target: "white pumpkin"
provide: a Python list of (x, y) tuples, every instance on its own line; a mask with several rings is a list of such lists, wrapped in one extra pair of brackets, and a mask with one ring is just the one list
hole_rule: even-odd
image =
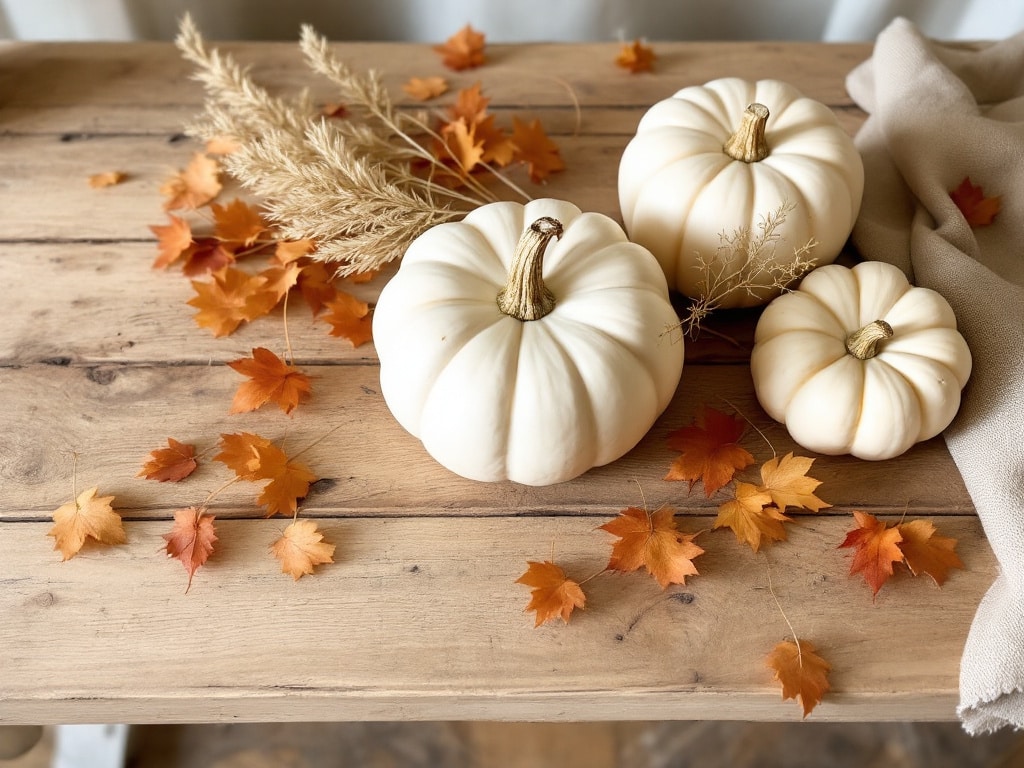
[(751, 361), (752, 376), (758, 400), (771, 418), (784, 423), (793, 439), (803, 447), (824, 454), (848, 454), (876, 461), (896, 457), (918, 442), (939, 434), (952, 420), (960, 405), (960, 394), (970, 375), (973, 362), (968, 346), (956, 328), (955, 314), (943, 297), (930, 289), (911, 286), (899, 268), (880, 262), (864, 262), (850, 269), (835, 264), (817, 269), (805, 277), (798, 290), (778, 297), (765, 309), (757, 325)]
[[(774, 248), (773, 262), (793, 262), (795, 252), (813, 238), (817, 243), (809, 255), (817, 265), (832, 263), (848, 238), (859, 211), (863, 189), (863, 163), (853, 143), (828, 107), (802, 95), (793, 87), (776, 79), (751, 82), (736, 78), (725, 78), (680, 90), (675, 95), (654, 105), (641, 119), (636, 133), (621, 157), (618, 182), (621, 213), (630, 238), (648, 248), (658, 258), (670, 285), (691, 298), (706, 293), (699, 257), (714, 259), (722, 242), (721, 237), (745, 229), (756, 235), (763, 219), (787, 203), (792, 205)], [(770, 288), (774, 280), (765, 272), (757, 274), (753, 293), (738, 289), (727, 294), (720, 307), (761, 305), (779, 292)], [(742, 265), (744, 259), (721, 254), (726, 276)]]
[(546, 199), (524, 205), (506, 201), (472, 210), (462, 221), (437, 225), (416, 239), (404, 255), (400, 269), (383, 290), (374, 312), (373, 335), (381, 366), (381, 386), (386, 403), (401, 425), (420, 440), (437, 461), (459, 475), (482, 481), (510, 480), (534, 486), (562, 482), (618, 458), (635, 446), (672, 399), (682, 371), (684, 343), (666, 330), (678, 324), (663, 275), (650, 252), (628, 241), (620, 226), (607, 216), (582, 212), (568, 202)]

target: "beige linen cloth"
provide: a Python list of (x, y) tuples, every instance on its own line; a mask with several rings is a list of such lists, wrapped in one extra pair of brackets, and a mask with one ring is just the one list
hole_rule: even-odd
[[(1024, 34), (974, 50), (928, 40), (908, 21), (898, 18), (879, 35), (871, 59), (851, 71), (846, 82), (850, 95), (870, 116), (855, 139), (865, 161), (866, 180), (863, 207), (854, 231), (854, 243), (865, 258), (886, 261), (901, 267), (914, 283), (937, 290), (951, 303), (974, 357), (974, 368), (960, 412), (944, 437), (964, 480), (1000, 566), (1000, 574), (978, 607), (961, 660), (959, 714), (968, 733), (988, 732), (1006, 725), (1024, 728)], [(948, 194), (967, 176), (989, 196), (1002, 195), (1002, 209), (991, 225), (971, 230)]]

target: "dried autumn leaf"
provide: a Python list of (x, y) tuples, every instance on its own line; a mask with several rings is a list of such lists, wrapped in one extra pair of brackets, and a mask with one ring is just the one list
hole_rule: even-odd
[(440, 132), (441, 142), (436, 143), (434, 149), (435, 156), (442, 162), (453, 166), (453, 173), (457, 176), (464, 176), (472, 172), (475, 167), (480, 163), (483, 157), (483, 141), (478, 141), (475, 135), (475, 128), (469, 125), (461, 118), (444, 126)]
[(217, 237), (230, 243), (239, 243), (247, 247), (252, 245), (267, 228), (267, 225), (257, 208), (237, 198), (226, 205), (211, 203), (210, 208), (215, 220), (215, 233)]
[(169, 556), (179, 560), (185, 568), (189, 575), (186, 593), (190, 588), (195, 571), (206, 563), (213, 550), (217, 538), (214, 522), (214, 516), (207, 514), (205, 508), (188, 507), (174, 512), (174, 525), (169, 533), (162, 535), (166, 542), (165, 551)]
[(89, 186), (95, 189), (104, 188), (118, 184), (127, 178), (126, 173), (115, 171), (110, 171), (91, 175), (89, 178)]
[(343, 279), (352, 284), (363, 284), (372, 281), (379, 274), (380, 270), (376, 269), (372, 269), (367, 271), (353, 273), (345, 276)]
[(242, 413), (255, 410), (272, 401), (285, 413), (289, 413), (309, 396), (311, 389), (310, 379), (296, 367), (285, 362), (270, 350), (262, 347), (253, 348), (251, 358), (243, 358), (227, 363), (229, 367), (250, 379), (239, 386), (236, 392), (229, 413)]
[(652, 48), (644, 45), (639, 40), (635, 40), (631, 43), (624, 44), (615, 60), (617, 65), (628, 70), (633, 74), (652, 71), (654, 62), (657, 57)]
[(191, 281), (197, 295), (186, 302), (199, 310), (193, 319), (201, 327), (208, 328), (218, 337), (230, 334), (243, 322), (253, 319), (258, 315), (254, 313), (253, 302), (258, 296), (266, 284), (266, 278), (261, 276), (252, 276), (240, 270), (227, 267), (212, 273), (212, 282)]
[(675, 431), (668, 436), (669, 448), (683, 452), (674, 462), (664, 480), (689, 481), (691, 489), (698, 480), (702, 480), (707, 498), (729, 482), (737, 470), (741, 470), (755, 462), (753, 456), (737, 443), (744, 430), (744, 421), (708, 406), (704, 406), (691, 425)]
[(452, 122), (461, 118), (470, 126), (480, 123), (488, 116), (486, 111), (491, 99), (483, 95), (480, 81), (467, 88), (460, 89), (457, 93), (456, 100), (449, 108)]
[(806, 475), (815, 459), (795, 456), (790, 452), (781, 458), (775, 457), (764, 463), (761, 468), (762, 489), (771, 495), (771, 501), (782, 513), (790, 506), (806, 509), (816, 513), (830, 506), (812, 493), (822, 482)]
[(315, 242), (311, 239), (305, 239), (290, 241), (278, 241), (275, 250), (274, 259), (283, 266), (310, 254), (315, 248)]
[(771, 504), (771, 497), (769, 493), (749, 483), (737, 482), (735, 497), (721, 504), (713, 528), (730, 527), (739, 541), (748, 544), (754, 552), (759, 551), (763, 540), (777, 541), (787, 539), (783, 524), (792, 520), (780, 512), (779, 508)]
[(522, 122), (517, 117), (513, 117), (513, 133), (511, 140), (516, 148), (514, 159), (526, 163), (531, 181), (540, 183), (552, 173), (564, 170), (565, 166), (557, 145), (547, 137), (539, 120), (535, 119), (528, 124)]
[(159, 191), (168, 198), (164, 204), (165, 210), (186, 209), (191, 210), (199, 208), (215, 198), (222, 188), (220, 180), (220, 165), (216, 160), (201, 153), (196, 153), (186, 168), (166, 181)]
[(316, 565), (334, 563), (333, 556), (336, 546), (325, 541), (315, 522), (308, 520), (297, 520), (286, 527), (281, 537), (271, 545), (271, 551), (282, 564), (282, 572), (292, 575), (295, 580), (313, 573)]
[(205, 147), (206, 154), (219, 155), (225, 155), (232, 154), (240, 149), (241, 145), (235, 138), (227, 136), (215, 136), (207, 141)]
[(178, 259), (189, 249), (193, 241), (191, 227), (187, 221), (180, 217), (169, 214), (170, 223), (166, 225), (151, 225), (149, 228), (158, 239), (158, 255), (152, 266), (159, 269), (165, 268)]
[(427, 101), (437, 97), (447, 92), (449, 87), (447, 81), (441, 77), (434, 76), (425, 78), (413, 77), (402, 85), (402, 90), (412, 98), (419, 101)]
[(481, 146), (482, 153), (479, 161), (504, 167), (513, 161), (517, 149), (511, 139), (497, 124), (494, 116), (488, 114), (486, 110), (490, 100), (482, 94), (481, 85), (478, 81), (471, 87), (462, 89), (458, 92), (457, 101), (448, 109), (451, 116), (449, 124), (462, 120), (472, 131), (475, 142)]
[(355, 347), (372, 340), (372, 321), (368, 314), (369, 310), (368, 304), (359, 300), (347, 293), (338, 290), (335, 298), (325, 304), (330, 313), (323, 318), (332, 325), (331, 335), (343, 337), (349, 340)]
[(256, 502), (266, 507), (268, 517), (278, 513), (293, 515), (297, 509), (297, 499), (307, 496), (310, 484), (318, 479), (304, 464), (289, 459), (283, 451), (265, 438), (251, 433), (221, 434), (221, 453), (213, 458), (230, 467), (239, 478), (252, 481), (269, 480)]
[(652, 514), (646, 510), (632, 507), (623, 510), (618, 517), (599, 527), (620, 539), (614, 543), (608, 569), (629, 572), (645, 567), (664, 589), (671, 583), (685, 584), (685, 577), (698, 574), (692, 560), (703, 553), (703, 549), (692, 542), (697, 534), (682, 534), (676, 527), (673, 508), (663, 506)]
[(1001, 196), (985, 197), (983, 188), (972, 184), (969, 177), (965, 177), (958, 187), (949, 194), (954, 203), (964, 216), (967, 222), (972, 228), (990, 225), (1001, 208)]
[(586, 597), (579, 583), (568, 578), (562, 568), (550, 561), (538, 562), (528, 560), (528, 570), (514, 582), (531, 587), (531, 599), (525, 610), (536, 612), (535, 628), (559, 616), (567, 623), (574, 608), (584, 609)]
[(964, 568), (964, 564), (954, 550), (957, 542), (954, 538), (937, 535), (935, 526), (928, 520), (920, 519), (901, 524), (897, 528), (902, 538), (899, 545), (908, 567), (915, 576), (925, 572), (940, 586), (947, 580), (950, 568)]
[(323, 106), (321, 110), (321, 114), (329, 118), (344, 119), (348, 117), (349, 111), (347, 105), (340, 103), (328, 103)]
[(853, 515), (859, 527), (848, 533), (840, 548), (856, 548), (850, 570), (851, 576), (860, 572), (876, 594), (893, 573), (893, 563), (903, 561), (904, 555), (900, 548), (902, 537), (898, 528), (890, 528), (872, 515), (859, 511), (854, 511)]
[(194, 277), (215, 272), (233, 265), (236, 261), (234, 252), (224, 243), (213, 237), (204, 237), (195, 240), (185, 253), (186, 259), (182, 269), (183, 274), (190, 277)]
[(801, 640), (798, 645), (790, 641), (779, 642), (766, 658), (766, 665), (775, 671), (775, 679), (782, 684), (783, 700), (799, 698), (805, 719), (829, 690), (828, 674), (831, 670), (831, 665), (816, 653), (816, 649), (809, 641)]
[(257, 274), (265, 279), (265, 283), (250, 299), (247, 306), (250, 311), (250, 320), (268, 313), (274, 309), (291, 289), (297, 285), (302, 268), (294, 262), (286, 265), (271, 266)]
[(113, 545), (126, 543), (126, 536), (120, 515), (110, 506), (115, 496), (97, 497), (98, 487), (92, 487), (79, 494), (75, 500), (61, 505), (53, 514), (54, 525), (47, 534), (55, 539), (54, 549), (59, 550), (65, 562), (79, 552), (88, 538), (104, 544)]
[(257, 480), (261, 462), (260, 451), (272, 447), (272, 442), (256, 434), (243, 432), (236, 434), (221, 434), (221, 452), (212, 459), (222, 463), (231, 468), (240, 479), (252, 481)]
[(168, 447), (156, 449), (150, 452), (150, 458), (143, 466), (137, 476), (161, 482), (177, 482), (191, 475), (197, 467), (194, 445), (181, 443), (172, 438), (167, 437)]
[(459, 71), (480, 66), (485, 63), (484, 49), (485, 45), (485, 35), (475, 30), (468, 24), (452, 36), (442, 45), (434, 46), (434, 50), (442, 55), (442, 63), (448, 68)]
[(302, 266), (298, 279), (298, 288), (303, 298), (309, 306), (314, 317), (316, 317), (324, 306), (337, 299), (338, 291), (334, 284), (335, 274), (334, 270), (322, 262), (316, 261)]

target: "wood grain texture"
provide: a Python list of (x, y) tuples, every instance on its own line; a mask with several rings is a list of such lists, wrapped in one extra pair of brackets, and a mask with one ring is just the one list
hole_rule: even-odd
[[(6, 271), (0, 286), (0, 429), (0, 723), (134, 721), (493, 719), (498, 720), (797, 719), (799, 707), (780, 698), (762, 656), (789, 632), (766, 588), (766, 559), (740, 547), (728, 531), (701, 534), (700, 576), (662, 593), (647, 576), (604, 575), (589, 583), (590, 603), (569, 625), (532, 629), (525, 588), (513, 583), (529, 559), (555, 558), (581, 578), (605, 566), (609, 538), (595, 527), (626, 505), (671, 503), (685, 531), (709, 529), (718, 500), (662, 479), (674, 455), (664, 440), (704, 403), (737, 407), (781, 454), (795, 446), (755, 403), (747, 363), (756, 311), (723, 315), (712, 322), (719, 334), (688, 345), (686, 370), (676, 398), (644, 440), (622, 460), (553, 488), (467, 482), (441, 468), (393, 421), (380, 395), (373, 344), (353, 350), (300, 308), (290, 310), (289, 327), (298, 362), (314, 376), (314, 397), (290, 418), (275, 410), (231, 416), (227, 408), (240, 377), (223, 364), (260, 345), (283, 351), (281, 315), (259, 320), (226, 339), (214, 339), (192, 322), (187, 279), (150, 269), (156, 246), (148, 226), (164, 221), (158, 187), (196, 148), (180, 131), (201, 105), (201, 91), (171, 46), (164, 44), (56, 44), (0, 43), (0, 260)], [(824, 650), (835, 667), (834, 690), (813, 716), (825, 720), (952, 719), (960, 650), (977, 602), (994, 575), (995, 564), (962, 482), (941, 440), (932, 440), (885, 464), (822, 456), (813, 468), (831, 510), (802, 517), (769, 553), (776, 593), (798, 632)], [(618, 218), (615, 186), (619, 155), (646, 107), (681, 87), (721, 76), (780, 77), (830, 105), (851, 135), (864, 119), (845, 94), (844, 75), (870, 52), (866, 45), (750, 44), (658, 44), (658, 72), (634, 77), (612, 66), (616, 45), (493, 46), (487, 68), (450, 77), (455, 88), (482, 81), (500, 120), (540, 115), (559, 141), (568, 170), (533, 190)], [(171, 436), (209, 450), (222, 432), (256, 431), (299, 452), (319, 477), (300, 513), (318, 519), (337, 548), (337, 563), (295, 584), (266, 552), (286, 522), (260, 519), (253, 486), (233, 485), (214, 501), (222, 544), (186, 596), (184, 570), (160, 552), (174, 509), (200, 502), (227, 479), (227, 470), (206, 458), (197, 474), (179, 486), (136, 478), (145, 456)], [(965, 564), (943, 589), (904, 574), (872, 601), (868, 586), (848, 576), (849, 556), (838, 549), (856, 507), (887, 516), (936, 516), (943, 534), (958, 537)], [(126, 517), (129, 544), (60, 562), (47, 535), (51, 510), (70, 498), (75, 451), (79, 489), (98, 484)], [(292, 44), (225, 45), (277, 92), (312, 84), (315, 98), (331, 101), (330, 88), (311, 79)], [(442, 70), (428, 46), (354, 43), (338, 50), (359, 65), (383, 68), (389, 86)], [(110, 169), (128, 173), (127, 182), (101, 191), (88, 188), (87, 176)], [(743, 442), (760, 459), (772, 452), (752, 429)], [(372, 303), (388, 276), (352, 290)], [(582, 107), (578, 131), (569, 88)]]

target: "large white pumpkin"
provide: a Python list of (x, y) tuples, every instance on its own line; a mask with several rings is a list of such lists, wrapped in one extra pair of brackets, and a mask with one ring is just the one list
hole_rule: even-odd
[(400, 269), (385, 287), (374, 312), (373, 335), (380, 360), (382, 393), (394, 416), (439, 463), (462, 476), (481, 481), (509, 480), (530, 485), (546, 485), (564, 481), (619, 458), (636, 445), (669, 403), (679, 382), (683, 361), (683, 342), (667, 330), (678, 324), (662, 272), (649, 252), (628, 240), (618, 223), (598, 213), (584, 213), (568, 202), (546, 199), (523, 204), (499, 202), (475, 209), (460, 222), (439, 224), (416, 239), (404, 256)]
[[(778, 233), (783, 237), (774, 245), (774, 262), (794, 261), (793, 253), (812, 238), (818, 243), (808, 255), (819, 265), (833, 262), (847, 239), (859, 211), (863, 189), (863, 163), (853, 143), (828, 107), (802, 95), (792, 86), (777, 80), (746, 81), (738, 78), (725, 78), (679, 90), (675, 95), (654, 105), (642, 118), (621, 159), (618, 184), (621, 213), (630, 238), (648, 248), (660, 262), (670, 285), (691, 298), (705, 294), (698, 255), (708, 260), (716, 256), (722, 237), (744, 228), (756, 236), (762, 219), (787, 203), (794, 206)], [(760, 272), (753, 292), (733, 291), (719, 305), (725, 307), (750, 306), (763, 303), (779, 293), (770, 289), (772, 277)], [(728, 275), (742, 264), (741, 259), (731, 259), (720, 264)]]
[(825, 454), (849, 454), (874, 461), (896, 457), (918, 442), (939, 434), (952, 420), (960, 406), (960, 393), (970, 374), (973, 362), (967, 344), (956, 328), (955, 314), (942, 296), (930, 289), (911, 286), (899, 268), (882, 262), (864, 262), (850, 269), (835, 264), (817, 269), (804, 279), (798, 290), (775, 299), (762, 314), (756, 329), (751, 368), (757, 398), (769, 416), (786, 425), (791, 437), (803, 447)]

